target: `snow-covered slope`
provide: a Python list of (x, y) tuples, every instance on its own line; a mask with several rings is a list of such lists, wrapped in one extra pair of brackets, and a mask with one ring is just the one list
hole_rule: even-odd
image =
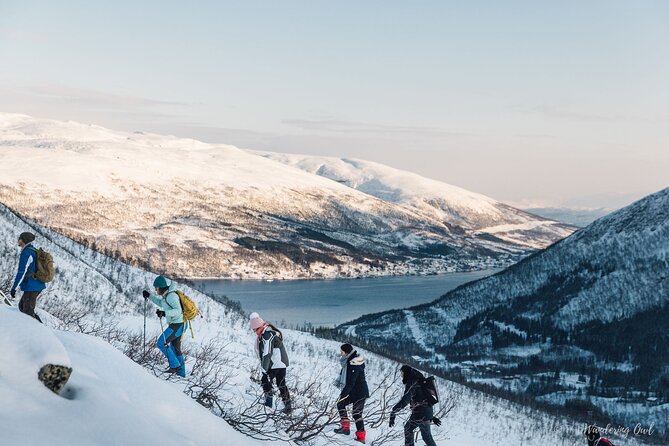
[[(141, 289), (149, 287), (154, 275), (103, 256), (54, 232), (22, 219), (0, 205), (0, 240), (14, 240), (21, 231), (31, 230), (38, 235), (38, 244), (53, 254), (58, 268), (57, 278), (40, 300), (38, 306), (75, 312), (82, 309), (94, 320), (104, 319), (141, 336), (142, 324)], [(440, 379), (438, 384), (445, 404), (451, 402), (455, 405), (442, 427), (435, 430), (439, 444), (456, 444), (464, 446), (488, 446), (492, 437), (499, 446), (538, 445), (556, 441), (567, 446), (582, 444), (581, 425), (572, 419), (556, 417)], [(255, 410), (253, 418), (268, 426), (274, 424), (273, 411), (256, 410), (259, 387), (248, 378), (257, 368), (252, 336), (247, 327), (245, 318), (229, 308), (185, 286), (180, 286), (197, 302), (206, 317), (195, 325), (196, 339), (187, 334), (183, 345), (188, 353), (188, 367), (192, 372), (202, 350), (217, 350), (221, 355), (214, 371), (225, 378), (224, 386), (218, 390), (227, 417), (239, 410)], [(57, 400), (55, 408), (70, 404), (61, 410), (68, 426), (78, 414), (70, 408), (80, 404), (83, 409), (93, 400), (83, 388), (98, 395), (100, 384), (107, 380), (120, 390), (106, 395), (108, 407), (137, 399), (146, 402), (155, 410), (172, 404), (172, 393), (165, 400), (153, 393), (169, 392), (162, 383), (146, 384), (143, 379), (158, 380), (148, 372), (141, 377), (142, 370), (122, 360), (102, 342), (70, 333), (60, 333), (58, 337), (67, 350), (75, 371), (70, 385), (75, 386), (73, 401)], [(315, 402), (307, 400), (305, 386), (317, 382), (319, 389), (317, 405), (336, 401), (338, 390), (330, 385), (339, 372), (337, 354), (339, 343), (316, 338), (312, 335), (285, 329), (286, 344), (291, 362), (288, 378), (298, 412)], [(390, 446), (402, 445), (401, 419), (393, 431), (387, 428), (387, 412), (377, 412), (387, 397), (392, 405), (401, 390), (401, 384), (391, 376), (399, 367), (398, 363), (363, 350), (367, 360), (367, 378), (373, 393), (368, 403), (368, 444)], [(16, 270), (16, 248), (0, 243), (0, 277), (9, 277)], [(71, 430), (78, 440), (87, 437), (85, 443), (65, 442), (69, 445), (107, 444), (91, 426), (84, 431)], [(331, 433), (332, 426), (328, 425), (310, 441), (313, 446), (330, 446), (338, 443)], [(125, 441), (125, 444), (166, 444), (158, 440), (157, 427), (147, 422), (139, 436), (153, 436), (144, 443)], [(29, 419), (24, 418), (12, 426), (2, 425), (4, 435), (19, 436)], [(226, 434), (213, 443), (202, 441), (198, 445), (228, 444), (241, 446), (248, 443), (222, 440), (234, 438), (223, 425)], [(114, 374), (117, 368), (122, 368), (135, 383), (122, 384), (106, 373)], [(148, 339), (155, 339), (160, 327), (156, 317), (148, 317)], [(175, 388), (189, 392), (190, 381), (177, 380), (170, 383)], [(54, 400), (44, 403), (35, 399), (35, 411), (43, 414)], [(212, 417), (200, 434), (216, 432), (209, 424), (223, 422)], [(290, 438), (284, 424), (279, 424), (282, 439)], [(98, 371), (95, 367), (112, 362), (111, 368)], [(48, 434), (35, 425), (39, 439)], [(12, 410), (9, 404), (4, 406), (3, 415)], [(141, 419), (152, 421), (156, 418), (152, 414)], [(84, 376), (77, 376), (77, 369), (86, 371)], [(631, 438), (627, 444), (640, 444)], [(392, 394), (382, 393), (387, 387)], [(222, 415), (214, 406), (214, 413)], [(5, 292), (8, 286), (0, 284)], [(270, 321), (272, 315), (263, 315)]]
[[(469, 370), (476, 361), (488, 362), (488, 371), (515, 375), (521, 372), (535, 378), (544, 373), (554, 374), (556, 368), (582, 375), (582, 384), (592, 373), (591, 395), (604, 394), (608, 391), (619, 397), (621, 382), (639, 392), (655, 392), (669, 404), (669, 351), (665, 348), (669, 340), (669, 224), (669, 187), (598, 220), (575, 234), (493, 276), (463, 286), (443, 296), (433, 303), (407, 309), (366, 316), (343, 326), (340, 330), (352, 333), (382, 348), (422, 356), (425, 363), (447, 370), (453, 369), (453, 362), (467, 362)], [(666, 427), (666, 421), (658, 411), (659, 423)], [(487, 377), (475, 370), (476, 379)]]
[(154, 271), (163, 271), (179, 277), (339, 277), (462, 270), (509, 262), (535, 248), (545, 246), (569, 234), (570, 228), (502, 206), (488, 198), (406, 173), (375, 165), (375, 171), (367, 167), (367, 175), (376, 174), (383, 185), (395, 174), (413, 198), (395, 199), (393, 193), (383, 194), (380, 187), (353, 187), (238, 148), (158, 135), (118, 132), (91, 125), (35, 119), (24, 115), (0, 114), (0, 200), (28, 217), (111, 256)]
[[(522, 297), (534, 302), (545, 300), (551, 302), (550, 313), (531, 314), (531, 308), (527, 309), (527, 317), (546, 317), (557, 327), (568, 329), (595, 320), (609, 323), (667, 303), (669, 298), (669, 284), (666, 280), (669, 258), (669, 187), (599, 220), (547, 249), (533, 255), (497, 274), (460, 287), (431, 304), (422, 305), (412, 310), (415, 315), (425, 315), (426, 329), (437, 320), (443, 320), (446, 331), (433, 339), (440, 345), (453, 341), (458, 326), (454, 323), (486, 310)], [(361, 322), (403, 314), (400, 309), (380, 316), (368, 315)], [(364, 324), (358, 324), (355, 332), (370, 337), (374, 332), (364, 331)], [(393, 325), (393, 331), (405, 332), (402, 326)], [(535, 311), (541, 308), (534, 306)]]
[[(0, 420), (2, 444), (32, 446), (151, 445), (198, 446), (219, 444), (223, 438), (227, 444), (240, 446), (267, 444), (249, 438), (233, 430), (227, 423), (193, 401), (173, 386), (154, 377), (103, 340), (84, 334), (51, 330), (12, 308), (0, 305), (0, 324), (4, 331), (0, 344), (4, 359), (0, 363)], [(37, 380), (37, 372), (45, 363), (70, 364), (74, 372), (60, 396), (53, 393)]]
[(570, 234), (573, 230), (565, 225), (511, 207), (486, 196), (451, 185), (377, 163), (364, 160), (264, 152), (255, 152), (265, 157), (338, 182), (388, 202), (399, 204), (420, 213), (430, 219), (435, 219), (451, 226), (454, 230), (465, 231), (473, 231), (480, 234), (489, 234), (508, 242), (536, 249), (544, 247), (554, 241)]

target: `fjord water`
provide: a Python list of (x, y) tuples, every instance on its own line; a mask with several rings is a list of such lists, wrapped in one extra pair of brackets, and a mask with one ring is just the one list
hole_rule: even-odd
[(278, 281), (232, 280), (194, 280), (195, 287), (207, 294), (217, 296), (224, 295), (232, 300), (239, 301), (243, 309), (248, 312), (256, 311), (266, 320), (287, 327), (301, 326), (307, 323), (316, 326), (334, 326), (354, 319), (365, 314), (380, 312), (392, 309), (409, 307), (433, 301), (449, 291), (467, 282), (483, 278), (498, 271), (498, 268), (482, 271), (444, 274), (429, 276), (400, 276), (377, 278), (353, 279)]

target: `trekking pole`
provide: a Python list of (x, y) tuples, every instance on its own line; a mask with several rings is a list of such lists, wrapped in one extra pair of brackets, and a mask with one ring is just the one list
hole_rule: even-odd
[(0, 290), (0, 295), (2, 298), (5, 304), (6, 304), (12, 307), (14, 306), (10, 299), (8, 299), (6, 295), (1, 291)]
[(164, 336), (164, 332), (165, 332), (162, 321), (162, 317), (159, 317), (159, 319), (161, 327), (161, 333), (159, 339), (162, 337), (164, 344), (163, 345), (167, 348), (166, 338)]
[(146, 354), (146, 311), (147, 299), (144, 299), (143, 317), (144, 321), (143, 328), (143, 358), (145, 358)]

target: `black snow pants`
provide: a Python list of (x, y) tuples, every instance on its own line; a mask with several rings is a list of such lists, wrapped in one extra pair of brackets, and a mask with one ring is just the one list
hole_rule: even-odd
[[(357, 401), (353, 403), (352, 410), (352, 416), (355, 422), (357, 432), (365, 431), (364, 427), (363, 412), (366, 399), (362, 399)], [(349, 403), (347, 399), (336, 404), (341, 419), (348, 419), (348, 415), (346, 407)]]
[(276, 369), (270, 369), (268, 373), (263, 373), (261, 380), (263, 390), (266, 395), (273, 395), (273, 386), (272, 381), (276, 381), (277, 386), (282, 400), (284, 403), (290, 400), (289, 391), (286, 382), (286, 368), (280, 368)]
[(24, 292), (19, 303), (19, 310), (24, 313), (34, 318), (41, 323), (43, 323), (39, 317), (35, 312), (36, 300), (41, 291), (27, 291), (29, 292)]
[(414, 446), (414, 432), (416, 428), (420, 428), (421, 435), (427, 446), (437, 446), (431, 434), (431, 422), (433, 415), (433, 408), (430, 406), (424, 406), (422, 407), (416, 408), (412, 411), (410, 419), (406, 422), (404, 427), (405, 441), (405, 446)]

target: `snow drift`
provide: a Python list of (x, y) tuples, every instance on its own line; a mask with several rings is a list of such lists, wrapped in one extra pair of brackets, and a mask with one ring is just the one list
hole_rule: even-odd
[[(0, 324), (3, 328), (0, 345), (4, 360), (0, 363), (0, 399), (3, 403), (0, 412), (0, 436), (3, 444), (30, 446), (71, 446), (155, 444), (181, 446), (185, 445), (196, 446), (226, 444), (243, 446), (261, 444), (236, 432), (222, 420), (194, 402), (173, 386), (154, 377), (103, 340), (91, 336), (68, 332), (54, 331), (11, 308), (1, 305), (0, 310)], [(58, 396), (37, 381), (37, 370), (45, 363), (69, 364), (74, 370), (70, 380)]]

